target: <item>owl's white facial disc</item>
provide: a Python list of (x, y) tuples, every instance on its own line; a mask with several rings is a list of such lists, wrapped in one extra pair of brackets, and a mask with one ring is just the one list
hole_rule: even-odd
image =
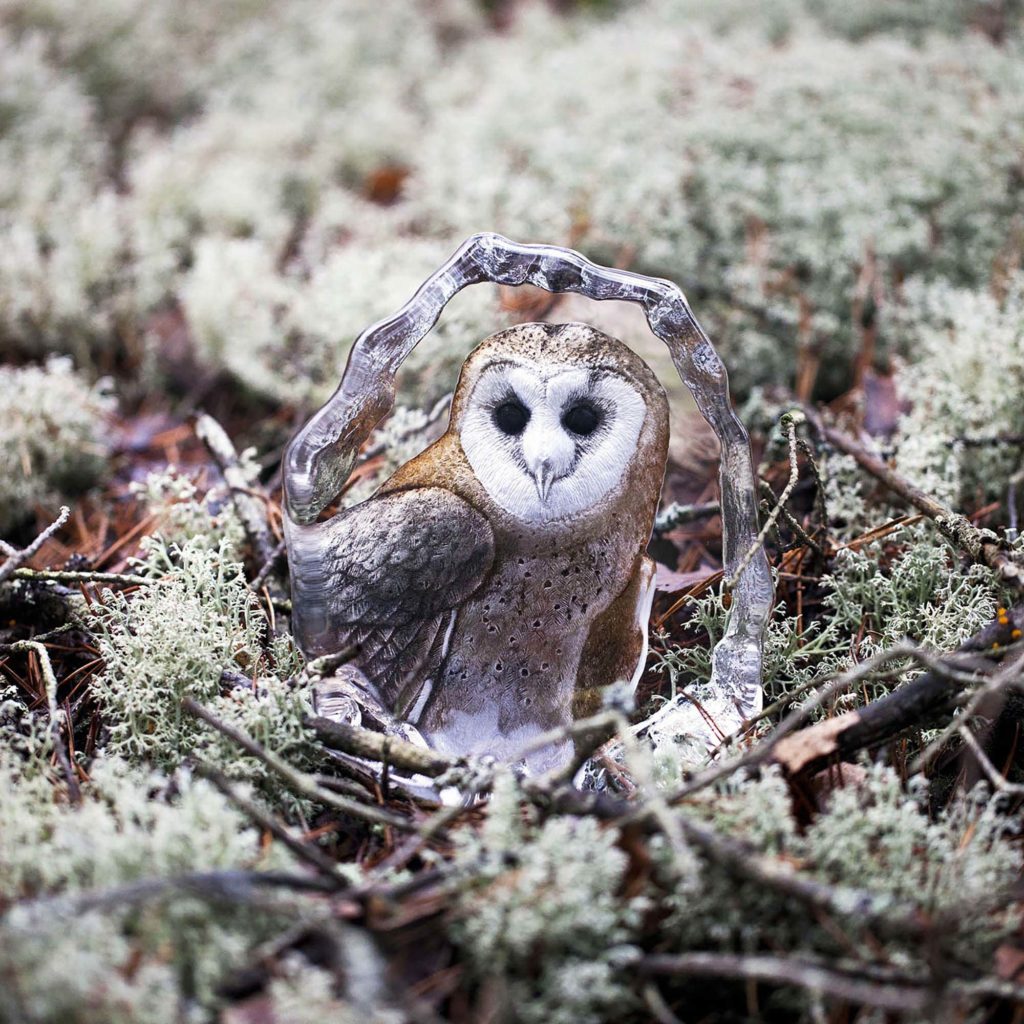
[(494, 363), (481, 374), (468, 401), (459, 438), (472, 468), (490, 497), (503, 509), (524, 522), (548, 523), (570, 518), (587, 511), (620, 482), (635, 452), (646, 410), (642, 396), (625, 379), (610, 372), (563, 365), (550, 366), (524, 361)]

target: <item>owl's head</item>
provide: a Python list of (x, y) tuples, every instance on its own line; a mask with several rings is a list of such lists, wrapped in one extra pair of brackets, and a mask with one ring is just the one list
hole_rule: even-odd
[(624, 486), (630, 469), (648, 470), (654, 502), (663, 477), (668, 435), (668, 411), (664, 391), (646, 364), (625, 345), (585, 324), (524, 324), (491, 336), (474, 351), (464, 365), (453, 403), (451, 423), (477, 479), (497, 505), (520, 521), (538, 524), (569, 520), (590, 511)]

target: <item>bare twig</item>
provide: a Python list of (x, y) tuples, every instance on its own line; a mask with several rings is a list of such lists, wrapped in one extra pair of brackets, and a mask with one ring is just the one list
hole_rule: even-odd
[(405, 771), (435, 777), (456, 766), (456, 761), (433, 749), (418, 746), (398, 738), (318, 716), (307, 716), (305, 723), (318, 737), (324, 746), (356, 757), (382, 762), (386, 758), (391, 765)]
[(1024, 670), (1024, 655), (1018, 650), (1005, 666), (989, 678), (971, 694), (967, 703), (958, 716), (943, 729), (915, 758), (911, 765), (911, 771), (922, 771), (955, 733), (975, 716), (987, 699), (1004, 689), (1007, 685), (1020, 684)]
[(1010, 782), (998, 771), (978, 742), (968, 725), (961, 723), (958, 727), (958, 732), (976, 759), (983, 772), (995, 790), (1008, 795), (1017, 796), (1024, 795), (1024, 785)]
[(815, 409), (804, 407), (807, 418), (821, 435), (836, 448), (853, 457), (858, 464), (887, 488), (913, 506), (934, 522), (940, 531), (973, 560), (988, 565), (1004, 583), (1020, 590), (1024, 590), (1024, 566), (1010, 555), (994, 534), (976, 527), (964, 516), (912, 484), (854, 438), (837, 428), (825, 422)]
[(256, 576), (249, 584), (249, 589), (254, 592), (258, 593), (268, 578), (275, 569), (280, 559), (285, 553), (287, 549), (287, 543), (283, 538), (274, 549), (270, 556), (263, 564)]
[[(776, 747), (772, 757), (791, 774), (809, 775), (837, 759), (847, 759), (863, 750), (875, 749), (909, 728), (926, 726), (950, 714), (964, 689), (991, 675), (998, 661), (1004, 657), (1014, 631), (1024, 623), (1024, 605), (982, 630), (961, 647), (958, 659), (951, 665), (948, 659), (933, 659), (927, 672), (865, 706), (811, 726)], [(918, 770), (924, 759), (919, 758), (911, 770)]]
[(60, 765), (68, 787), (68, 796), (72, 803), (78, 803), (81, 798), (79, 783), (63, 740), (63, 725), (67, 719), (58, 704), (57, 697), (58, 685), (49, 654), (44, 644), (37, 640), (23, 640), (5, 646), (6, 650), (32, 652), (37, 656), (43, 678), (50, 725), (50, 733), (55, 755)]
[(276, 543), (267, 523), (265, 506), (251, 495), (250, 483), (242, 467), (237, 451), (223, 427), (211, 415), (203, 414), (197, 418), (196, 433), (219, 467), (230, 492), (235, 509), (261, 565), (271, 561), (275, 551)]
[(717, 977), (758, 981), (792, 986), (855, 1003), (896, 1011), (912, 1012), (922, 1010), (932, 997), (925, 984), (910, 976), (901, 983), (871, 981), (854, 974), (823, 967), (816, 962), (793, 957), (706, 952), (691, 952), (676, 955), (664, 954), (651, 954), (640, 959), (635, 967), (641, 974), (649, 976), (665, 975), (670, 976)]
[(28, 546), (20, 550), (15, 549), (9, 545), (5, 544), (3, 553), (7, 556), (5, 561), (0, 566), (0, 583), (11, 577), (17, 569), (38, 552), (46, 541), (56, 533), (68, 520), (70, 516), (70, 508), (63, 505), (56, 519), (37, 536)]
[(796, 536), (798, 541), (812, 550), (820, 556), (824, 556), (824, 550), (806, 531), (794, 514), (783, 505), (779, 505), (777, 497), (769, 484), (762, 478), (759, 482), (759, 489), (763, 497), (770, 501), (770, 508), (777, 508), (781, 516)]
[(80, 584), (85, 583), (107, 584), (127, 586), (147, 586), (158, 582), (157, 578), (132, 574), (114, 573), (93, 571), (37, 570), (18, 567), (12, 574), (12, 578), (31, 582)]
[(775, 507), (766, 519), (754, 541), (744, 554), (733, 573), (724, 581), (725, 590), (732, 590), (741, 576), (762, 545), (769, 532), (777, 522), (783, 507), (788, 500), (799, 479), (796, 430), (797, 425), (805, 419), (804, 414), (798, 411), (793, 411), (782, 415), (780, 422), (786, 432), (789, 448), (790, 475)]
[(237, 791), (220, 771), (208, 764), (200, 763), (196, 770), (257, 825), (274, 836), (297, 857), (315, 868), (321, 875), (334, 881), (339, 888), (347, 888), (348, 882), (339, 872), (337, 863), (315, 846), (304, 842), (295, 836), (283, 825), (252, 801)]
[(220, 719), (208, 709), (189, 696), (181, 702), (184, 709), (234, 742), (281, 777), (292, 791), (341, 813), (360, 818), (371, 823), (405, 829), (415, 829), (405, 818), (382, 809), (349, 799), (318, 786), (314, 778), (294, 768), (285, 761), (262, 746), (240, 729)]
[(337, 884), (318, 875), (298, 874), (280, 871), (262, 872), (228, 869), (205, 872), (192, 872), (164, 877), (144, 878), (115, 887), (16, 901), (19, 908), (28, 913), (42, 912), (48, 915), (59, 912), (75, 916), (96, 910), (108, 910), (161, 898), (169, 893), (184, 892), (206, 899), (236, 902), (250, 902), (254, 891), (261, 889), (279, 889), (316, 893), (332, 893), (338, 890)]
[(657, 515), (653, 527), (653, 536), (659, 536), (674, 529), (679, 525), (715, 515), (720, 512), (720, 505), (717, 501), (701, 504), (691, 504), (681, 505), (674, 502)]

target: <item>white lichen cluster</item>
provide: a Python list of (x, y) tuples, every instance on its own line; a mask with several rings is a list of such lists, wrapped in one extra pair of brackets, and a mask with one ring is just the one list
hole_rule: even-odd
[(8, 367), (0, 365), (0, 535), (32, 516), (36, 506), (53, 506), (96, 482), (105, 471), (108, 453), (106, 423), (114, 405), (105, 381), (92, 386), (73, 370), (69, 359), (54, 357), (43, 366)]
[[(605, 17), (561, 17), (539, 4), (527, 4), (501, 34), (489, 30), (481, 6), (462, 0), (394, 6), (309, 0), (272, 8), (240, 0), (203, 5), (93, 0), (3, 0), (0, 71), (5, 126), (0, 157), (21, 171), (0, 187), (0, 225), (9, 241), (0, 257), (0, 342), (30, 351), (96, 351), (158, 343), (150, 314), (176, 303), (201, 358), (260, 393), (289, 401), (319, 401), (331, 389), (355, 333), (393, 309), (462, 236), (491, 228), (525, 239), (577, 244), (597, 257), (672, 277), (686, 285), (731, 359), (738, 387), (791, 375), (798, 347), (824, 348), (823, 376), (837, 383), (869, 319), (889, 325), (914, 278), (985, 288), (993, 267), (1012, 265), (1024, 104), (1017, 16), (1007, 10), (992, 24), (984, 3), (867, 4), (853, 12), (831, 0), (793, 0), (768, 12), (750, 0), (714, 5), (665, 0), (623, 6)], [(443, 378), (501, 316), (492, 294), (477, 288), (441, 334), (440, 355), (421, 362)], [(883, 329), (881, 341), (899, 351), (901, 335)]]
[[(780, 605), (768, 623), (764, 640), (764, 686), (766, 703), (814, 684), (822, 684), (878, 653), (907, 640), (934, 654), (954, 650), (991, 621), (998, 607), (1009, 600), (1009, 593), (988, 567), (969, 563), (930, 524), (894, 530), (886, 540), (836, 551), (829, 573), (821, 579), (824, 614), (807, 624)], [(719, 588), (696, 600), (684, 630), (655, 648), (652, 666), (665, 674), (671, 687), (669, 696), (684, 692), (699, 702), (713, 692), (708, 686), (711, 674), (711, 648), (723, 636), (728, 613)], [(867, 679), (853, 692), (839, 695), (836, 706), (841, 709), (869, 697), (878, 697), (917, 674), (920, 666), (908, 664), (903, 670), (889, 673), (884, 679)]]
[(630, 1007), (630, 992), (617, 976), (617, 964), (628, 958), (630, 933), (640, 922), (647, 903), (642, 899), (623, 899), (620, 890), (627, 864), (626, 854), (617, 847), (618, 831), (604, 828), (594, 819), (554, 817), (541, 824), (522, 813), (514, 781), (503, 775), (491, 797), (487, 818), (478, 835), (464, 839), (456, 857), (469, 874), (459, 899), (454, 936), (478, 974), (508, 988), (499, 995), (517, 1021), (559, 1024), (598, 1024)]
[[(747, 844), (752, 853), (780, 857), (811, 877), (824, 882), (850, 897), (850, 922), (856, 925), (855, 893), (868, 893), (880, 915), (920, 912), (945, 923), (935, 940), (955, 955), (978, 964), (1019, 921), (1006, 896), (1022, 861), (1011, 832), (1013, 827), (996, 802), (979, 790), (957, 798), (936, 816), (927, 809), (927, 785), (917, 777), (908, 786), (887, 766), (870, 766), (859, 783), (832, 791), (823, 810), (803, 829), (795, 822), (791, 797), (783, 780), (770, 772), (757, 781), (733, 784), (698, 801), (694, 809), (720, 832)], [(673, 884), (668, 899), (678, 907), (666, 929), (682, 947), (719, 948), (746, 951), (776, 942), (809, 952), (838, 953), (836, 932), (816, 921), (809, 909), (768, 886), (706, 860), (692, 877)], [(922, 948), (889, 933), (884, 955), (902, 963), (925, 967)], [(678, 863), (665, 852), (662, 857), (667, 865)]]
[[(38, 1024), (60, 1020), (86, 1024), (162, 1024), (167, 1020), (205, 1021), (218, 1002), (216, 990), (229, 970), (241, 966), (252, 949), (304, 911), (293, 898), (265, 893), (257, 903), (234, 902), (229, 895), (214, 908), (206, 898), (173, 884), (157, 896), (132, 894), (134, 885), (218, 871), (272, 870), (292, 867), (290, 858), (279, 846), (263, 847), (256, 829), (213, 787), (183, 771), (165, 774), (131, 766), (112, 754), (92, 759), (79, 804), (54, 799), (49, 735), (28, 719), (8, 691), (0, 695), (0, 786), (3, 796), (0, 824), (0, 995), (0, 1019)], [(90, 902), (90, 893), (104, 893), (106, 898)]]
[(315, 754), (302, 718), (312, 710), (305, 687), (289, 684), (286, 677), (297, 661), (288, 638), (268, 639), (268, 623), (244, 577), (241, 564), (232, 561), (226, 540), (213, 548), (201, 537), (178, 546), (155, 538), (147, 542), (147, 557), (137, 568), (153, 580), (132, 597), (107, 593), (103, 603), (90, 607), (83, 620), (93, 634), (105, 667), (90, 684), (106, 724), (105, 750), (115, 756), (172, 770), (188, 757), (199, 757), (235, 778), (257, 783), (293, 811), (304, 806), (279, 788), (274, 776), (259, 762), (182, 710), (181, 701), (188, 696), (296, 765), (308, 765)]
[[(749, 860), (764, 856), (830, 888), (836, 899), (830, 920), (791, 895), (666, 834), (656, 834), (648, 848), (652, 857), (632, 866), (646, 881), (627, 881), (629, 863), (618, 832), (587, 819), (551, 817), (541, 823), (520, 805), (511, 781), (500, 783), (478, 836), (460, 844), (455, 861), (464, 876), (451, 932), (480, 979), (486, 979), (511, 1021), (606, 1021), (629, 1013), (637, 956), (635, 933), (647, 910), (658, 907), (656, 945), (661, 953), (711, 949), (742, 953), (786, 951), (792, 956), (849, 956), (851, 951), (923, 976), (928, 968), (928, 950), (883, 922), (913, 919), (943, 921), (931, 951), (981, 965), (1020, 922), (1007, 897), (1023, 862), (1009, 820), (996, 801), (980, 790), (954, 799), (945, 811), (933, 815), (927, 809), (927, 786), (918, 778), (906, 786), (892, 769), (877, 765), (864, 770), (861, 782), (834, 791), (809, 825), (798, 824), (787, 784), (771, 771), (754, 780), (733, 779), (688, 801), (680, 810), (742, 849)], [(868, 902), (877, 918), (870, 953), (857, 937)], [(795, 1005), (806, 1009), (806, 999), (795, 997)]]

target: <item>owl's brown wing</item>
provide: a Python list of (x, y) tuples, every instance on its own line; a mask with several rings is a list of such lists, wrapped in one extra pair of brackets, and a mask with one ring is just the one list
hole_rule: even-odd
[(336, 652), (353, 643), (361, 647), (355, 662), (379, 691), (384, 702), (393, 706), (404, 686), (417, 678), (435, 647), (440, 648), (458, 607), (476, 590), (489, 571), (494, 558), (494, 538), (489, 522), (463, 499), (444, 489), (429, 486), (379, 495), (305, 531), (293, 545), (293, 561), (303, 572), (292, 579), (295, 633), (305, 654), (310, 657)]

